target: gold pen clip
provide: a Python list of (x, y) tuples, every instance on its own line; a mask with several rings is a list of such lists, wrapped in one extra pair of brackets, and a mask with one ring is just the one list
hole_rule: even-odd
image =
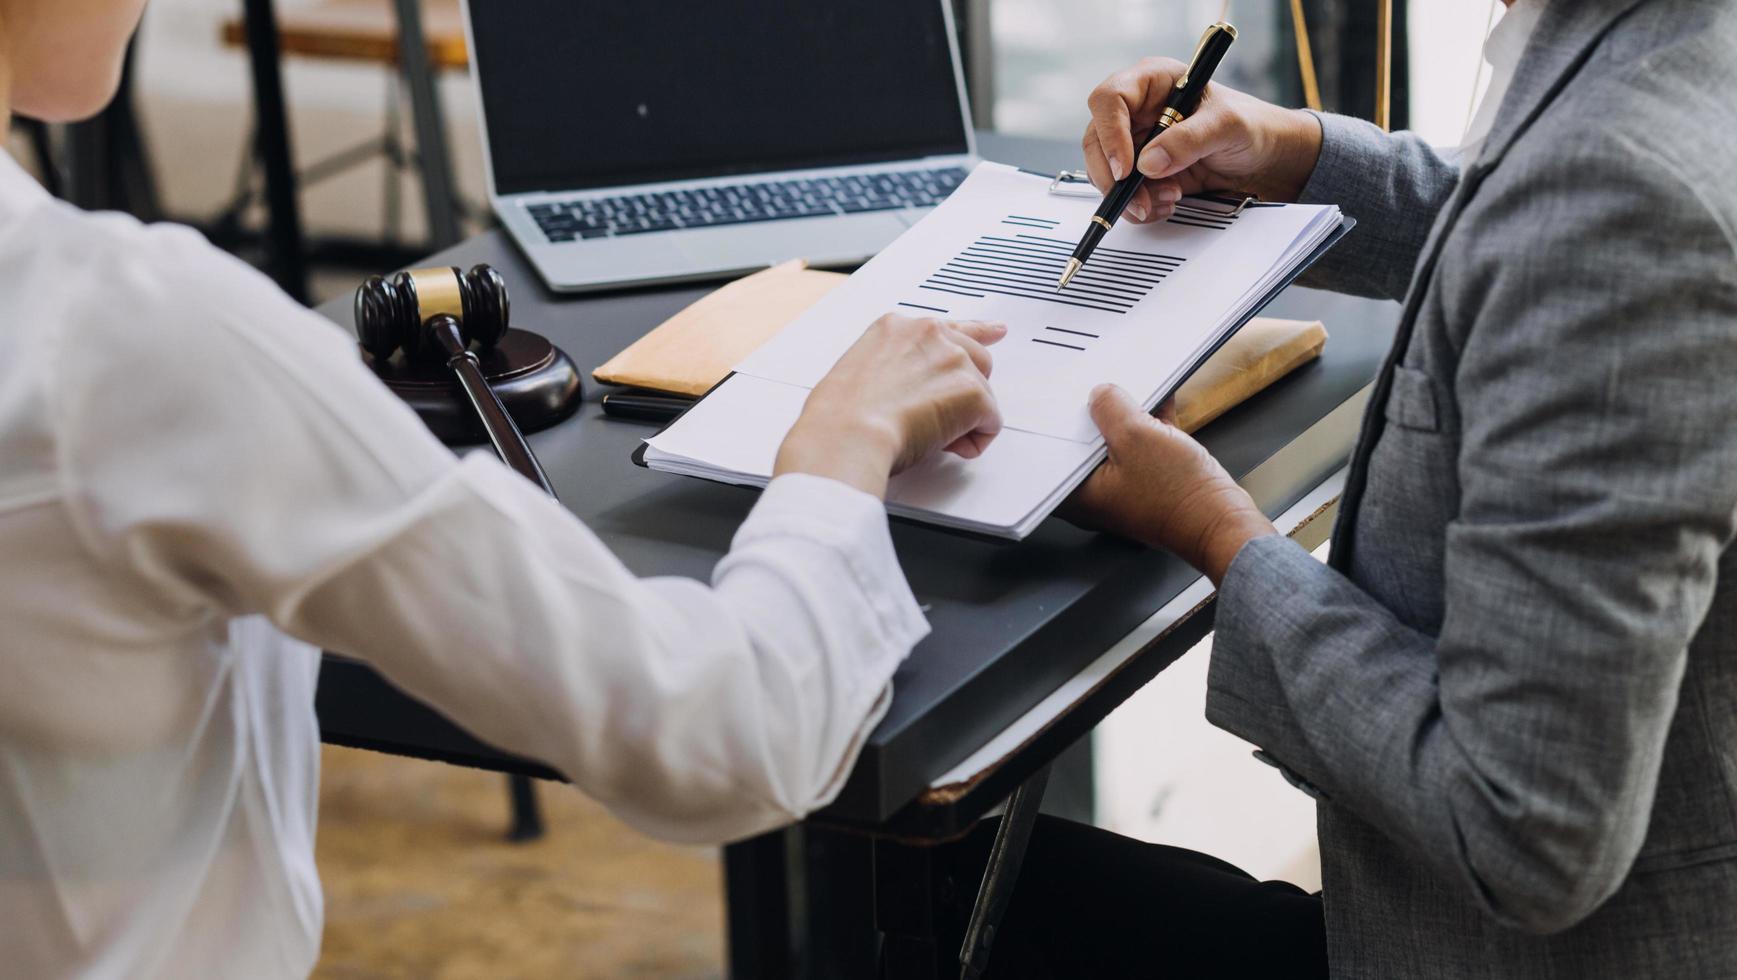
[(1183, 75), (1179, 77), (1173, 88), (1180, 90), (1186, 86), (1191, 75), (1209, 38), (1216, 32), (1227, 32), (1233, 41), (1237, 38), (1237, 32), (1233, 25), (1227, 22), (1219, 21), (1206, 28), (1202, 35)]

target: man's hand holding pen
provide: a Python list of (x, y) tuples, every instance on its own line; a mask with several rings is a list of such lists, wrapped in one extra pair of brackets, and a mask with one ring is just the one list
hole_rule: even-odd
[(1092, 117), (1082, 141), (1087, 171), (1094, 185), (1106, 194), (1135, 167), (1147, 179), (1124, 211), (1125, 218), (1141, 222), (1167, 219), (1182, 195), (1227, 189), (1257, 194), (1263, 201), (1295, 201), (1314, 168), (1321, 146), (1320, 124), (1307, 112), (1279, 107), (1216, 83), (1208, 84), (1195, 111), (1141, 148), (1134, 147), (1135, 132), (1144, 135), (1156, 124), (1173, 87), (1188, 66), (1171, 58), (1149, 58), (1108, 77), (1087, 98)]

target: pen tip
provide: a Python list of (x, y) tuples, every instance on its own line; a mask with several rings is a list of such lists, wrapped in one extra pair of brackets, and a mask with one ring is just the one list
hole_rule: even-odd
[(1066, 266), (1058, 281), (1058, 284), (1056, 288), (1058, 292), (1066, 286), (1080, 268), (1082, 264), (1078, 258), (1070, 258), (1067, 262)]

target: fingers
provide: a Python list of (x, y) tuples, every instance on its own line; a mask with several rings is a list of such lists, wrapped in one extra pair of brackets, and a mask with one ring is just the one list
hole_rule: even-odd
[(931, 372), (928, 378), (908, 377), (913, 386), (906, 392), (929, 406), (915, 416), (928, 419), (907, 434), (928, 431), (908, 444), (899, 468), (913, 463), (938, 446), (970, 460), (980, 456), (1003, 427), (1000, 413), (988, 381), (994, 363), (987, 346), (999, 341), (1008, 333), (1005, 324), (993, 321), (969, 320), (951, 321), (927, 318), (906, 322), (919, 340), (915, 351), (939, 340), (940, 346), (927, 348), (920, 371)]
[[(1087, 101), (1092, 116), (1089, 133), (1101, 154), (1111, 183), (1128, 175), (1135, 153), (1130, 105), (1137, 105), (1136, 83), (1131, 71), (1114, 74), (1091, 93)], [(1107, 192), (1108, 186), (1099, 188)]]
[(1113, 449), (1150, 422), (1150, 418), (1141, 407), (1127, 392), (1118, 386), (1106, 384), (1097, 386), (1092, 392), (1089, 401), (1089, 409), (1092, 419)]
[(1112, 188), (1115, 181), (1093, 125), (1088, 124), (1082, 143), (1082, 147), (1087, 174), (1094, 186), (1103, 194), (1108, 194)]
[[(1144, 59), (1132, 68), (1111, 75), (1090, 94), (1087, 101), (1092, 117), (1090, 131), (1095, 137), (1112, 182), (1130, 174), (1137, 148), (1133, 145), (1133, 131), (1136, 124), (1150, 127), (1157, 109), (1156, 96), (1168, 90), (1185, 67), (1174, 59)], [(1091, 152), (1087, 146), (1089, 170)]]
[[(1184, 195), (1180, 184), (1174, 177), (1163, 180), (1143, 182), (1123, 214), (1137, 223), (1167, 218), (1173, 211), (1175, 203)], [(1088, 131), (1084, 144), (1088, 146), (1086, 159), (1088, 173), (1094, 185), (1103, 193), (1108, 194), (1115, 182), (1110, 178), (1108, 168), (1098, 147), (1095, 133)]]
[(1183, 195), (1181, 187), (1174, 178), (1144, 182), (1136, 192), (1125, 213), (1138, 224), (1166, 219), (1174, 212), (1176, 204)]
[(956, 455), (964, 459), (975, 459), (982, 455), (999, 432), (998, 428), (992, 432), (980, 432), (974, 431), (961, 436), (945, 448), (946, 452)]
[(986, 378), (991, 374), (994, 360), (984, 344), (997, 342), (1006, 332), (1005, 325), (976, 321), (958, 321), (951, 323), (942, 323), (943, 333), (951, 342), (962, 348), (969, 357), (977, 372)]
[(1160, 421), (1172, 426), (1177, 426), (1176, 404), (1174, 396), (1163, 401), (1155, 415)]
[(1142, 183), (1132, 196), (1124, 212), (1124, 217), (1132, 220), (1137, 223), (1143, 223), (1147, 221), (1153, 207), (1152, 191), (1146, 184)]
[(1151, 192), (1155, 200), (1150, 218), (1168, 217), (1183, 196), (1183, 189), (1175, 179), (1168, 178), (1147, 183), (1155, 189)]
[(1003, 422), (992, 393), (985, 383), (969, 398), (963, 407), (962, 418), (972, 419), (970, 430), (959, 436), (946, 446), (946, 451), (967, 459), (974, 459), (982, 455), (1002, 429)]
[(959, 320), (949, 322), (952, 328), (980, 344), (985, 345), (993, 344), (1005, 337), (1007, 330), (1006, 324), (998, 321)]
[(1142, 174), (1150, 178), (1169, 177), (1187, 169), (1214, 152), (1226, 148), (1234, 133), (1236, 119), (1233, 113), (1220, 108), (1206, 107), (1181, 122), (1167, 128), (1140, 152), (1137, 164)]

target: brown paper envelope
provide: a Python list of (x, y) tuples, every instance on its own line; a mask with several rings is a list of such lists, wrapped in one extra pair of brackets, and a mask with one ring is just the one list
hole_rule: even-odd
[(807, 269), (801, 260), (792, 260), (735, 281), (699, 299), (595, 370), (597, 381), (696, 396), (704, 393), (724, 378), (736, 364), (848, 277), (843, 274)]
[(1252, 319), (1181, 386), (1176, 395), (1177, 426), (1192, 433), (1293, 370), (1320, 355), (1328, 336), (1322, 323), (1262, 318)]

